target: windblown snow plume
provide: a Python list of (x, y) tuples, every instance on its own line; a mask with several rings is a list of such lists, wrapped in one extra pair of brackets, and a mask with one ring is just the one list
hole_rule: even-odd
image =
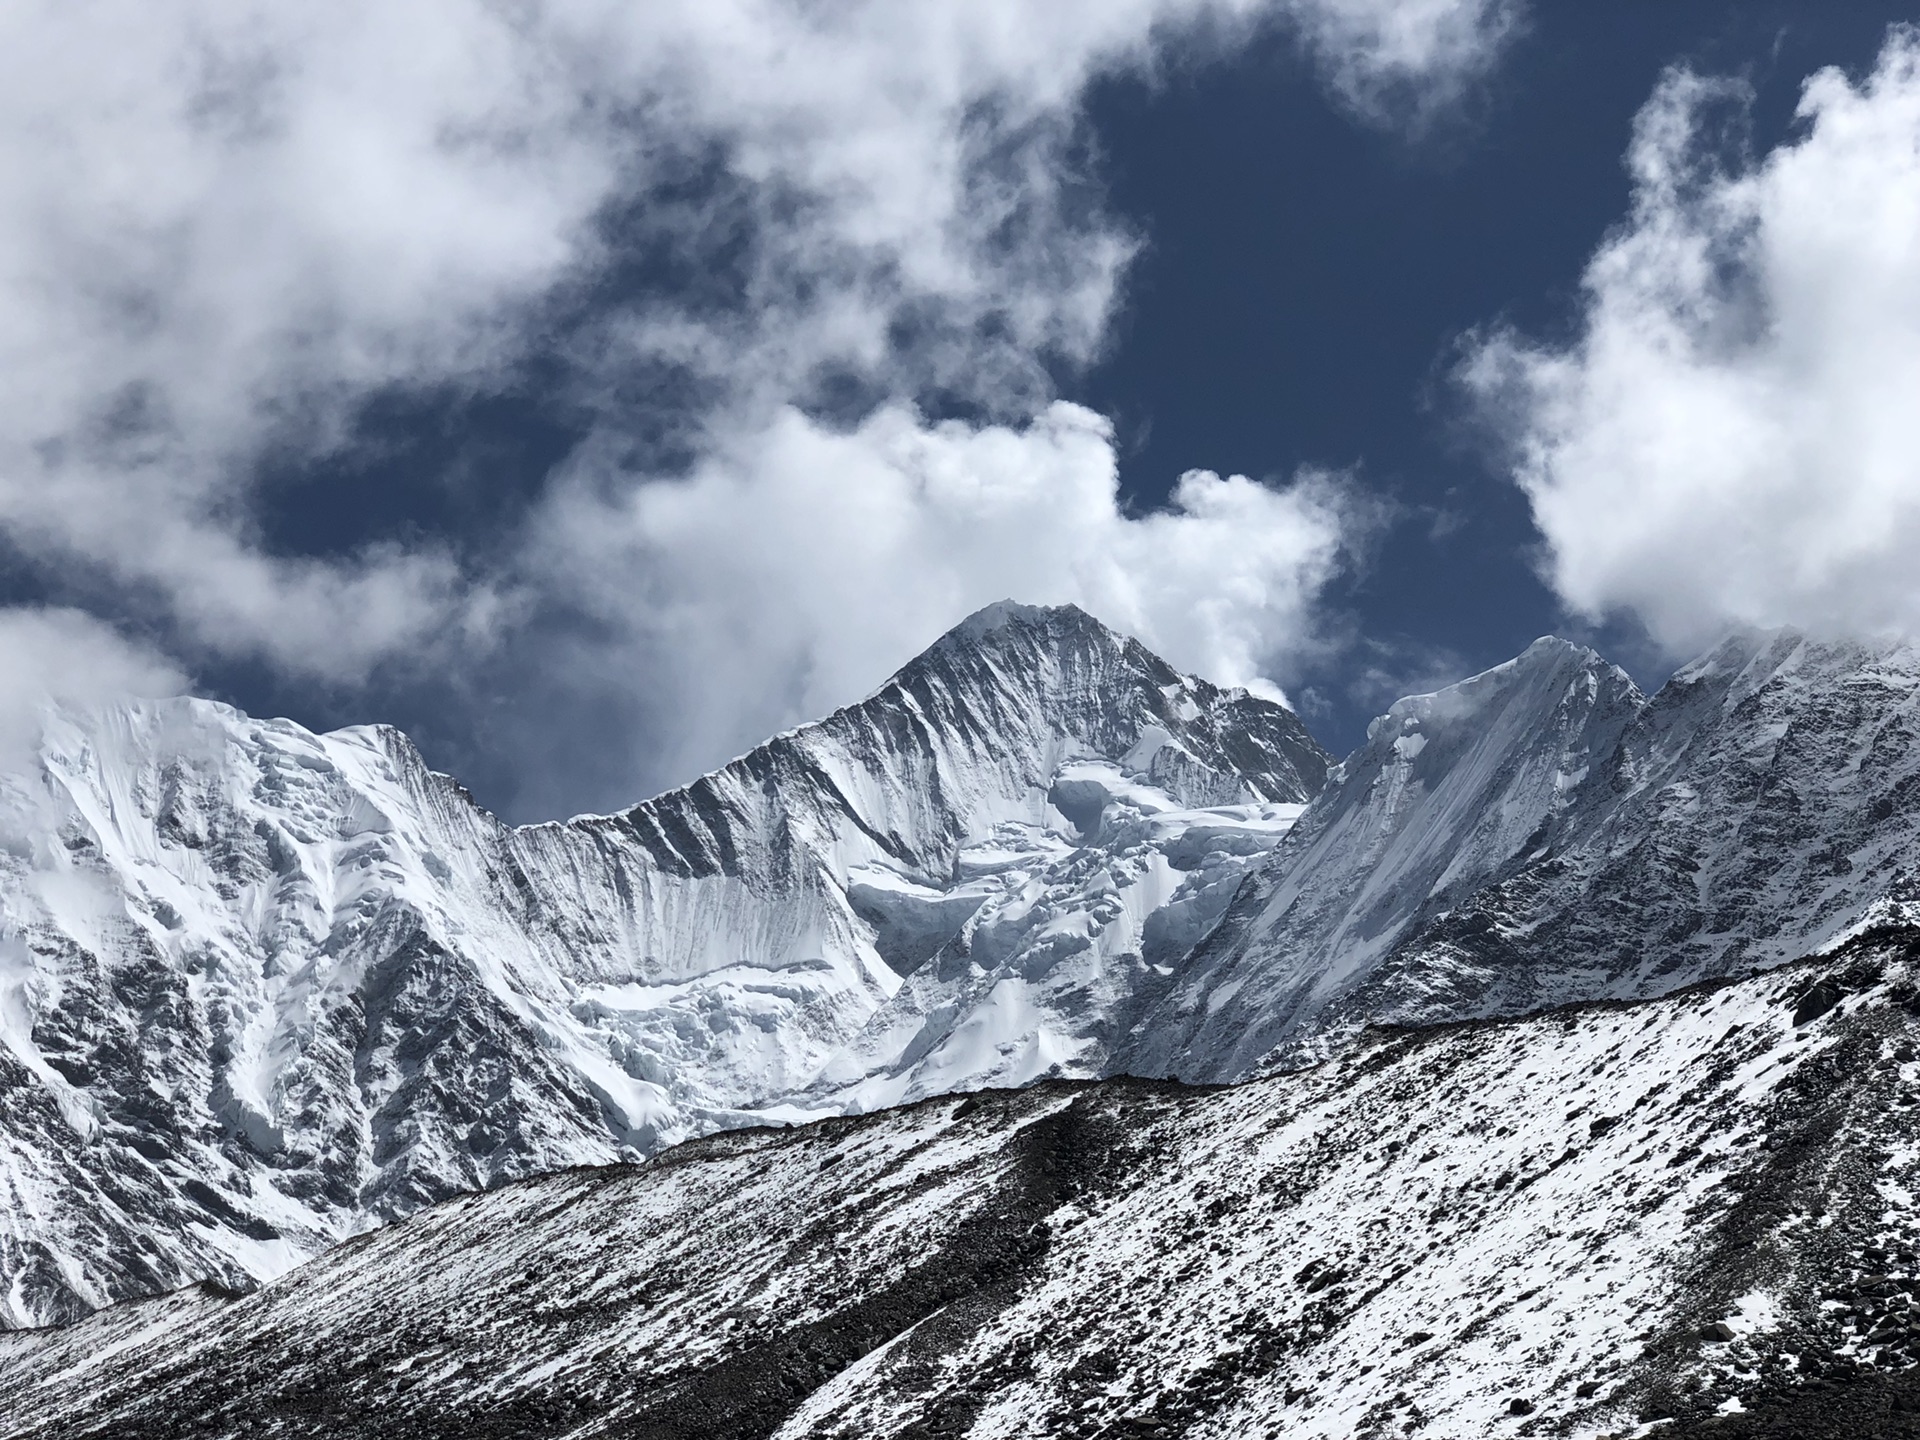
[(81, 610), (15, 607), (0, 610), (0, 739), (0, 777), (31, 767), (49, 701), (88, 704), (136, 696), (151, 697), (181, 694), (187, 679), (165, 658), (128, 640)]

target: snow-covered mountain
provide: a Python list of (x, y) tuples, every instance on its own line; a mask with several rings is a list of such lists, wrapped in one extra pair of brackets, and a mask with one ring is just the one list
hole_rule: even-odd
[(1648, 698), (1594, 653), (1553, 639), (1460, 686), (1398, 702), (1322, 788), (1328, 760), (1288, 709), (1182, 675), (1080, 612), (1001, 605), (971, 617), (864, 701), (771, 741), (712, 775), (621, 814), (513, 829), (500, 825), (389, 728), (316, 734), (195, 700), (50, 715), (37, 770), (0, 782), (0, 1304), (7, 1324), (39, 1324), (203, 1278), (244, 1289), (354, 1234), (450, 1196), (572, 1166), (633, 1160), (713, 1130), (878, 1110), (960, 1090), (1122, 1074), (1226, 1081), (1335, 1054), (1369, 1023), (1430, 1024), (1666, 991), (1785, 962), (1871, 926), (1920, 922), (1920, 656), (1907, 644), (1829, 645), (1787, 634), (1734, 639)]
[(37, 768), (0, 784), (0, 1321), (34, 1325), (204, 1277), (237, 1287), (274, 1275), (346, 1235), (453, 1194), (571, 1165), (637, 1159), (671, 1141), (769, 1116), (795, 1118), (949, 1089), (1102, 1069), (1125, 997), (1164, 972), (1221, 916), (1237, 885), (1319, 787), (1329, 760), (1285, 707), (1183, 675), (1077, 610), (998, 605), (971, 617), (863, 702), (777, 738), (702, 780), (617, 815), (507, 829), (388, 728), (320, 734), (191, 699), (49, 714)]
[(1696, 981), (1772, 966), (1808, 953), (1873, 915), (1911, 914), (1920, 857), (1920, 653), (1910, 643), (1820, 643), (1790, 632), (1736, 637), (1682, 670), (1649, 701), (1619, 669), (1579, 646), (1545, 638), (1513, 661), (1448, 689), (1395, 703), (1257, 874), (1111, 1062), (1131, 1072), (1223, 1081), (1326, 1054), (1368, 1021), (1414, 1024), (1527, 1012), (1580, 999), (1653, 995)]
[(1812, 963), (1642, 1002), (1589, 1004), (1524, 1020), (1377, 1033), (1319, 1068), (1217, 1090), (1130, 1081), (1038, 1085), (791, 1128), (731, 1132), (681, 1146), (647, 1164), (571, 1171), (448, 1202), (327, 1254), (244, 1299), (204, 1287), (110, 1309), (68, 1328), (0, 1335), (0, 1438), (102, 1437), (667, 1437), (702, 1440), (960, 1436), (1323, 1440), (1395, 1436), (1897, 1436), (1920, 1403), (1920, 1152), (1912, 1133), (1920, 1107), (1920, 931), (1887, 923)]

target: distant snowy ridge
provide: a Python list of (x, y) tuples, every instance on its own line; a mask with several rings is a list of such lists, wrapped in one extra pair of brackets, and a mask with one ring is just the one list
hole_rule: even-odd
[(1697, 981), (1773, 966), (1832, 944), (1877, 914), (1903, 918), (1920, 895), (1920, 654), (1911, 642), (1828, 643), (1781, 631), (1736, 637), (1682, 670), (1650, 700), (1616, 667), (1565, 640), (1542, 639), (1515, 660), (1438, 693), (1401, 700), (1382, 718), (1236, 900), (1113, 1062), (1129, 1072), (1221, 1081), (1322, 1056), (1369, 1021), (1411, 1024), (1528, 1012), (1574, 1000), (1653, 995)]
[[(457, 1192), (570, 1165), (612, 1161), (763, 1114), (799, 1116), (939, 1090), (1097, 1070), (1106, 1063), (1105, 1007), (1193, 943), (1321, 782), (1329, 759), (1285, 707), (1185, 676), (1079, 611), (1000, 604), (969, 619), (864, 701), (771, 741), (708, 777), (621, 814), (509, 830), (385, 726), (318, 735), (201, 701), (176, 701), (51, 715), (37, 771), (0, 785), (0, 1321), (33, 1325), (204, 1277), (244, 1287), (352, 1233)], [(919, 977), (917, 966), (958, 941), (995, 958), (926, 1003), (952, 965)]]

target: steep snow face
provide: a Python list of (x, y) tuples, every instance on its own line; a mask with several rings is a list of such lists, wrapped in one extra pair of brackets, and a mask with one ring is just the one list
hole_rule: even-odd
[(1619, 1435), (1666, 1416), (1683, 1437), (1714, 1416), (1750, 1411), (1758, 1434), (1827, 1434), (1809, 1418), (1906, 1409), (1920, 1390), (1908, 1301), (1920, 1270), (1914, 932), (1881, 932), (1818, 964), (1633, 1004), (1598, 1004), (1520, 1021), (1382, 1034), (1319, 1068), (1214, 1091), (1130, 1081), (994, 1092), (788, 1130), (737, 1131), (691, 1143), (643, 1165), (568, 1172), (453, 1201), (322, 1257), (245, 1299), (197, 1289), (104, 1312), (69, 1328), (0, 1336), (0, 1437), (227, 1436), (250, 1424), (280, 1437), (863, 1437), (1362, 1436)]
[(1648, 702), (1619, 670), (1562, 641), (1539, 641), (1517, 660), (1450, 690), (1396, 704), (1243, 893), (1121, 1062), (1138, 1072), (1220, 1079), (1312, 1058), (1369, 1019), (1411, 1023), (1522, 1012), (1581, 998), (1645, 995), (1802, 956), (1914, 898), (1920, 831), (1920, 655), (1910, 643), (1826, 644), (1783, 633), (1736, 638), (1682, 671)]
[(1121, 1063), (1140, 1072), (1211, 1078), (1244, 1074), (1277, 1049), (1293, 1061), (1325, 1051), (1356, 1023), (1337, 1011), (1385, 965), (1424, 917), (1456, 904), (1545, 852), (1555, 826), (1582, 803), (1583, 791), (1604, 787), (1606, 766), (1645, 702), (1628, 676), (1590, 651), (1556, 639), (1541, 639), (1515, 660), (1438, 693), (1403, 699), (1371, 726), (1367, 744), (1342, 764), (1278, 853), (1243, 891), (1232, 920), (1193, 961), (1129, 1047)]
[[(776, 739), (698, 782), (618, 815), (507, 830), (388, 728), (317, 734), (194, 700), (49, 716), (38, 772), (0, 781), (0, 1322), (31, 1325), (207, 1276), (236, 1286), (276, 1274), (335, 1239), (457, 1192), (568, 1165), (625, 1159), (762, 1112), (811, 1113), (864, 1102), (865, 1066), (927, 1090), (1099, 1064), (1083, 1007), (1217, 920), (1239, 872), (1275, 840), (1323, 776), (1327, 759), (1285, 708), (1184, 676), (1080, 612), (1001, 605), (970, 619), (863, 702)], [(1013, 1007), (1002, 990), (961, 987), (944, 1004), (965, 1041), (916, 1067), (868, 1026), (894, 1036), (902, 977), (960, 937), (1078, 925), (1087, 944), (1005, 942), (997, 956), (1035, 986)], [(1047, 959), (1099, 973), (1045, 982)]]

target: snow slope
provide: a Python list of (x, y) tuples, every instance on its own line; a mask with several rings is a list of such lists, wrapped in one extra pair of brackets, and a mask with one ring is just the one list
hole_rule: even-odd
[[(205, 1277), (238, 1287), (274, 1275), (341, 1238), (449, 1195), (571, 1165), (615, 1161), (761, 1114), (796, 1115), (1105, 1063), (1097, 1006), (1217, 921), (1236, 883), (1319, 785), (1328, 760), (1286, 708), (1184, 676), (1079, 611), (999, 605), (970, 618), (864, 701), (771, 741), (713, 774), (620, 814), (508, 830), (384, 726), (320, 734), (191, 699), (49, 715), (37, 772), (0, 779), (0, 1324), (37, 1324)], [(988, 971), (938, 989), (916, 967), (963, 934), (997, 957)]]
[(331, 1252), (244, 1299), (200, 1288), (104, 1311), (69, 1328), (0, 1335), (0, 1437), (581, 1437), (1222, 1437), (1631, 1435), (1668, 1416), (1667, 1436), (1897, 1434), (1888, 1412), (1920, 1403), (1920, 1186), (1919, 931), (1886, 925), (1813, 962), (1644, 1002), (1588, 1004), (1523, 1020), (1377, 1033), (1322, 1067), (1216, 1090), (1140, 1081), (1039, 1085), (783, 1130), (736, 1131), (688, 1143), (641, 1165), (576, 1170), (450, 1201)]
[(1680, 672), (1650, 700), (1597, 654), (1556, 639), (1540, 640), (1514, 661), (1441, 692), (1398, 701), (1347, 760), (1114, 1059), (1130, 1072), (1222, 1080), (1325, 1055), (1369, 1020), (1416, 1023), (1525, 1012), (1578, 999), (1647, 995), (1800, 957), (1913, 892), (1920, 845), (1920, 653), (1910, 643), (1822, 643), (1784, 632), (1735, 638)]

